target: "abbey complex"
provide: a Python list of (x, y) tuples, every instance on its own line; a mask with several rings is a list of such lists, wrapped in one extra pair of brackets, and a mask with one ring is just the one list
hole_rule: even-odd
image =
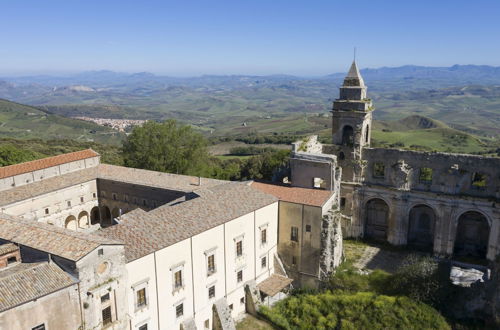
[(288, 183), (234, 182), (172, 174), (101, 164), (99, 155), (92, 149), (0, 168), (0, 329), (234, 329), (234, 320), (282, 298), (291, 287), (319, 287), (343, 260), (342, 237), (362, 237), (431, 252), (437, 258), (470, 257), (492, 262), (500, 255), (500, 159), (470, 155), (422, 152), (370, 147), (373, 106), (357, 66), (353, 63), (333, 105), (332, 144), (319, 144), (314, 136), (293, 144)]

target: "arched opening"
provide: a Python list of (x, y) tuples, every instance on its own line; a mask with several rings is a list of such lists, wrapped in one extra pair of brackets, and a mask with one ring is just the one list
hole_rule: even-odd
[(112, 215), (113, 219), (115, 219), (119, 218), (121, 214), (120, 213), (120, 209), (116, 207), (112, 210)]
[(365, 237), (378, 240), (386, 240), (387, 238), (388, 221), (389, 215), (389, 208), (385, 201), (381, 199), (376, 198), (369, 201), (366, 205), (365, 233)]
[(88, 228), (89, 226), (89, 216), (87, 212), (86, 211), (82, 211), (78, 216), (78, 226), (81, 228)]
[(428, 250), (429, 248), (432, 252), (434, 238), (435, 220), (436, 219), (434, 210), (430, 207), (425, 205), (416, 205), (410, 210), (409, 217), (408, 240), (408, 244), (417, 248), (424, 249)]
[(478, 212), (470, 211), (461, 215), (458, 220), (457, 230), (455, 238), (454, 251), (454, 255), (481, 258), (486, 258), (487, 252), (490, 228), (489, 224), (485, 216)]
[(112, 216), (109, 207), (105, 206), (103, 206), (101, 216), (102, 214), (101, 221), (101, 226), (105, 227), (106, 226), (110, 226), (112, 223)]
[(344, 152), (340, 152), (339, 155), (339, 160), (344, 160), (345, 159), (345, 155)]
[(347, 125), (343, 127), (342, 138), (342, 143), (343, 145), (352, 146), (354, 143), (354, 131), (352, 127), (348, 125)]
[(77, 221), (75, 217), (76, 216), (71, 215), (67, 217), (65, 221), (65, 227), (66, 229), (75, 230), (77, 229)]
[(95, 206), (91, 211), (91, 223), (92, 225), (99, 224), (100, 222), (100, 216), (99, 207)]
[(369, 125), (366, 126), (365, 137), (365, 143), (369, 143), (369, 129), (370, 129)]

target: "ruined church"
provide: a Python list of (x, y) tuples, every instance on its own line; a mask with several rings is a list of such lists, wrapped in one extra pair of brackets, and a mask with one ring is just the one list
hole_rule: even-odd
[(370, 147), (373, 106), (357, 66), (353, 63), (333, 104), (332, 144), (320, 144), (314, 135), (292, 145), (289, 183), (233, 182), (157, 172), (103, 164), (95, 151), (86, 150), (0, 168), (0, 329), (186, 329), (235, 329), (234, 323), (246, 313), (254, 313), (262, 305), (270, 305), (283, 298), (292, 287), (317, 287), (332, 274), (343, 258), (342, 237), (361, 237), (427, 251), (438, 257), (494, 260), (500, 253), (500, 226), (499, 201), (500, 159), (477, 156), (377, 148)]

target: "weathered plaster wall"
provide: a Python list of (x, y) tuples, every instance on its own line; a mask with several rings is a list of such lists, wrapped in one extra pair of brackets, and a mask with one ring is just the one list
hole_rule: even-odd
[(79, 329), (82, 323), (81, 318), (80, 307), (78, 303), (78, 286), (76, 284), (69, 287), (37, 299), (0, 313), (0, 329), (31, 329), (44, 323), (46, 329)]

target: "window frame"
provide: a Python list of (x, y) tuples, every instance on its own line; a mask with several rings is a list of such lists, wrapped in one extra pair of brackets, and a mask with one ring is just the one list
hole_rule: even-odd
[(298, 244), (299, 240), (299, 228), (295, 226), (291, 226), (290, 230), (290, 241), (297, 242)]

